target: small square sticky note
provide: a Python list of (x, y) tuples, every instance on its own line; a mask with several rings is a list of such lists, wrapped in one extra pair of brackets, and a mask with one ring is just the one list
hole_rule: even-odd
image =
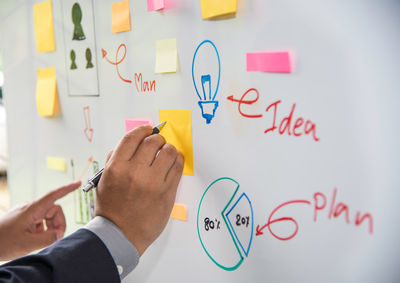
[(65, 172), (67, 167), (66, 162), (67, 161), (63, 158), (55, 157), (47, 157), (47, 168), (50, 169)]
[(151, 125), (152, 127), (153, 123), (151, 121), (147, 120), (142, 120), (130, 119), (126, 119), (125, 122), (125, 131), (128, 132), (142, 125)]
[(58, 98), (57, 94), (56, 79), (56, 72), (54, 67), (49, 67), (51, 68), (38, 69), (37, 74), (38, 80), (37, 78), (36, 95), (36, 102), (38, 114), (41, 116), (49, 117), (57, 115), (59, 111)]
[(184, 165), (183, 174), (190, 175), (194, 176), (193, 161), (192, 131), (191, 122), (191, 114), (190, 110), (181, 110), (163, 109), (159, 109), (159, 121), (162, 122), (166, 121), (167, 122), (162, 130), (160, 134), (165, 138), (167, 143), (174, 145), (183, 155), (185, 160)]
[(123, 0), (125, 1), (116, 2), (112, 4), (112, 33), (117, 33), (131, 30), (130, 12), (129, 5), (129, 0)]
[(43, 2), (33, 5), (34, 21), (34, 28), (36, 41), (37, 51), (40, 52), (50, 52), (55, 51), (54, 29), (53, 22), (52, 2), (51, 0)]
[(177, 71), (178, 58), (177, 55), (177, 43), (175, 38), (171, 39), (163, 40), (158, 40), (156, 43), (156, 56), (155, 73), (172, 73)]
[(147, 0), (148, 11), (155, 11), (164, 9), (165, 5), (165, 4), (164, 0)]
[(175, 203), (172, 210), (170, 217), (171, 218), (172, 218), (183, 221), (187, 221), (187, 210), (186, 205), (177, 203)]
[(205, 19), (236, 13), (237, 7), (237, 0), (200, 0), (201, 6), (202, 18)]
[(247, 53), (246, 56), (247, 71), (258, 72), (285, 73), (292, 73), (292, 67), (289, 52), (283, 51), (278, 52), (257, 52)]

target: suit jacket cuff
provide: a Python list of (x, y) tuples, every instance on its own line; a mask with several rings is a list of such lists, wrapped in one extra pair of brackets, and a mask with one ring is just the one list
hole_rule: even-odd
[(101, 216), (97, 216), (89, 222), (84, 228), (89, 230), (97, 235), (103, 242), (109, 251), (116, 265), (122, 281), (137, 265), (139, 262), (139, 255), (135, 247), (115, 224), (106, 218)]

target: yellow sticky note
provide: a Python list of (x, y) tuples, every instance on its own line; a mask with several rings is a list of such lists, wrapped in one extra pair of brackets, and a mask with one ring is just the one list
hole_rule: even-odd
[(66, 166), (66, 161), (64, 158), (52, 157), (47, 157), (47, 168), (50, 169), (65, 172), (66, 170), (67, 164)]
[(33, 9), (34, 15), (34, 27), (36, 40), (37, 52), (50, 52), (55, 51), (54, 27), (53, 24), (52, 0), (42, 2), (34, 5)]
[(131, 30), (130, 11), (129, 4), (129, 0), (123, 0), (125, 1), (116, 2), (112, 4), (112, 33), (117, 33)]
[(36, 101), (38, 114), (41, 116), (49, 117), (57, 115), (59, 111), (59, 107), (57, 94), (56, 81), (56, 72), (54, 66), (49, 68), (39, 69), (37, 71), (37, 78), (38, 76), (36, 91)]
[(201, 4), (202, 18), (205, 19), (221, 16), (229, 14), (236, 13), (237, 7), (237, 0), (200, 0)]
[(171, 213), (170, 218), (172, 218), (183, 221), (187, 221), (187, 212), (186, 205), (177, 203), (175, 203)]
[(190, 175), (194, 176), (193, 161), (192, 131), (191, 122), (191, 114), (190, 110), (175, 110), (159, 109), (159, 121), (161, 122), (166, 121), (167, 123), (161, 131), (161, 135), (165, 138), (167, 142), (175, 146), (183, 155), (185, 160), (184, 165), (183, 174)]
[(177, 72), (178, 57), (177, 52), (177, 43), (175, 38), (171, 39), (161, 40), (156, 41), (156, 56), (155, 73), (170, 73)]

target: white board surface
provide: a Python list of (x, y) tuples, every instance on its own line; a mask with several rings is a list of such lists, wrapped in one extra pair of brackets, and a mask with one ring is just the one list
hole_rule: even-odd
[[(239, 0), (237, 16), (219, 20), (201, 20), (200, 0), (166, 0), (168, 8), (162, 12), (147, 12), (146, 1), (130, 1), (132, 31), (116, 34), (111, 33), (111, 0), (94, 1), (95, 45), (99, 96), (70, 96), (68, 90), (66, 51), (63, 28), (63, 9), (60, 0), (53, 0), (56, 52), (36, 53), (31, 1), (1, 1), (0, 49), (5, 77), (4, 92), (7, 114), (10, 164), (9, 180), (13, 205), (26, 201), (73, 180), (73, 171), (69, 163), (73, 158), (75, 177), (83, 172), (90, 156), (103, 165), (107, 151), (112, 148), (124, 133), (124, 120), (132, 118), (158, 120), (158, 109), (191, 109), (194, 162), (194, 176), (183, 176), (176, 200), (188, 206), (188, 222), (170, 220), (163, 234), (143, 255), (137, 268), (123, 282), (398, 282), (400, 278), (399, 220), (400, 178), (399, 92), (400, 2), (395, 0), (373, 0), (339, 1)], [(213, 42), (218, 50), (221, 68), (219, 89), (216, 98), (219, 105), (209, 125), (202, 116), (192, 78), (192, 63), (196, 49), (205, 39)], [(50, 119), (38, 116), (35, 104), (36, 68), (56, 67), (58, 92), (62, 116)], [(246, 72), (246, 53), (258, 51), (290, 51), (295, 62), (292, 74)], [(295, 103), (292, 126), (299, 117), (315, 122), (317, 142), (311, 135), (294, 136), (276, 131), (264, 133), (273, 123), (273, 106), (267, 113), (266, 108), (279, 100), (276, 118), (277, 126), (289, 114)], [(156, 40), (176, 38), (178, 51), (178, 73), (154, 74)], [(252, 87), (260, 93), (257, 103), (242, 105), (241, 111), (250, 115), (261, 114), (262, 118), (245, 118), (238, 112), (238, 104), (227, 99), (231, 95), (238, 100)], [(74, 195), (61, 200), (68, 222), (68, 234), (81, 227), (74, 219)], [(47, 170), (46, 156), (64, 157), (68, 162), (67, 173)], [(156, 92), (141, 92), (135, 85), (135, 73), (145, 81), (156, 81)], [(124, 82), (118, 75), (115, 67), (103, 58), (102, 48), (110, 60), (115, 60), (117, 49), (121, 44), (119, 59), (126, 53), (126, 58), (118, 65), (120, 75), (133, 83)], [(87, 138), (84, 106), (90, 108), (91, 141)], [(372, 226), (367, 218), (359, 225), (366, 212), (372, 217)], [(254, 100), (257, 93), (253, 90), (245, 99)], [(215, 66), (215, 59), (210, 59), (210, 66)]]

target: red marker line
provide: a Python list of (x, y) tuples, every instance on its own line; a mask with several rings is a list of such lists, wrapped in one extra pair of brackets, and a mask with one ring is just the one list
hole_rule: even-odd
[[(103, 59), (104, 59), (111, 64), (116, 66), (117, 73), (120, 79), (125, 82), (130, 83), (132, 83), (132, 81), (124, 78), (120, 75), (118, 65), (125, 59), (127, 51), (126, 45), (124, 44), (122, 44), (118, 47), (115, 58), (115, 62), (113, 62), (106, 57), (107, 56), (107, 52), (103, 49), (102, 50), (102, 55)], [(119, 60), (118, 61), (118, 57), (121, 47), (125, 48), (124, 49), (124, 53), (121, 59)]]
[[(271, 219), (276, 212), (283, 207), (292, 204), (296, 204), (301, 203), (311, 205), (311, 202), (307, 200), (292, 200), (294, 201), (289, 201), (282, 204), (275, 208), (271, 213), (266, 224), (261, 227), (257, 224), (256, 231), (256, 236), (264, 235), (263, 234), (262, 230), (263, 230), (268, 227), (269, 232), (276, 238), (283, 241), (289, 240), (293, 238), (297, 235), (298, 229), (298, 224), (296, 220), (294, 218), (290, 217), (284, 217), (272, 220)], [(292, 222), (295, 226), (295, 230), (290, 236), (286, 237), (281, 237), (274, 233), (271, 228), (270, 226), (273, 224), (282, 221), (288, 221)]]

